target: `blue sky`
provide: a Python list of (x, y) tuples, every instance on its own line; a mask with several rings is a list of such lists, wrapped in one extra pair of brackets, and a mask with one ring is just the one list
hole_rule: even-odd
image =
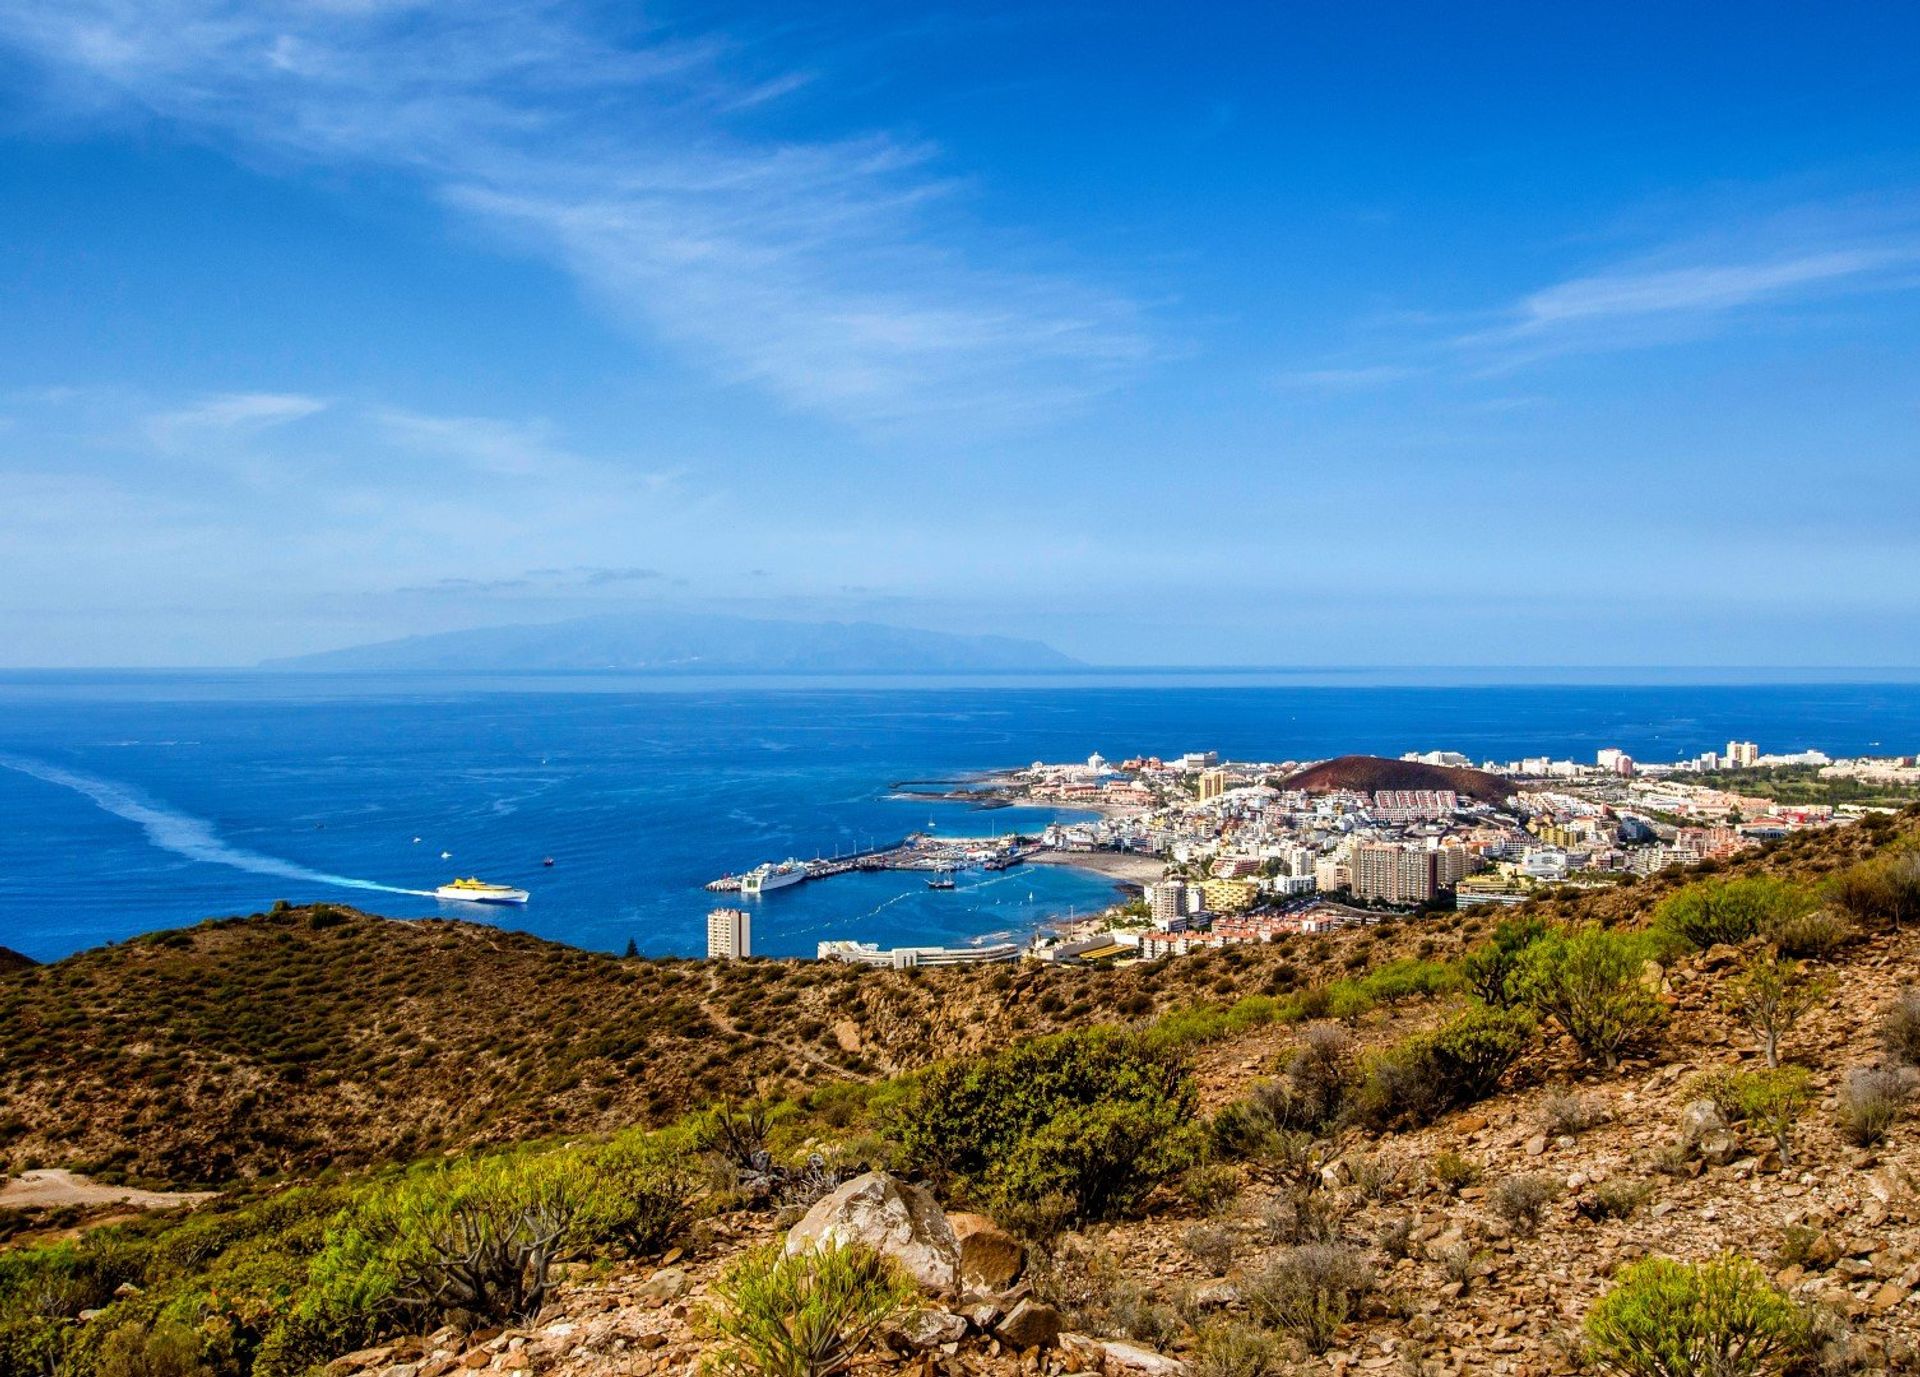
[(229, 664), (406, 633), (653, 606), (1030, 634), (1097, 663), (1915, 664), (1920, 566), (1920, 11), (1908, 4), (1688, 6), (1392, 4), (869, 6), (430, 4), (401, 0), (0, 0), (0, 664)]

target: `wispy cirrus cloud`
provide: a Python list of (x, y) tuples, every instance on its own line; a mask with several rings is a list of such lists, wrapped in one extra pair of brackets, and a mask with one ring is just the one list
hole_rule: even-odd
[(214, 395), (187, 406), (149, 415), (144, 426), (150, 439), (165, 449), (188, 442), (223, 435), (253, 435), (273, 427), (309, 417), (325, 409), (328, 403), (310, 396), (294, 393), (247, 392)]
[(1359, 391), (1404, 381), (1419, 375), (1424, 369), (1403, 365), (1383, 364), (1341, 368), (1336, 367), (1296, 370), (1280, 373), (1274, 383), (1283, 390), (1333, 393)]
[(1418, 377), (1498, 377), (1553, 358), (1691, 343), (1713, 339), (1737, 322), (1766, 318), (1788, 327), (1811, 307), (1842, 299), (1888, 295), (1920, 287), (1920, 208), (1911, 197), (1887, 197), (1885, 205), (1816, 204), (1723, 224), (1714, 233), (1666, 242), (1523, 291), (1508, 300), (1449, 314), (1404, 310), (1383, 321), (1375, 312), (1355, 330), (1367, 338), (1366, 349), (1344, 350), (1331, 365), (1278, 373), (1274, 382), (1285, 390), (1334, 394), (1402, 383)]
[(1132, 302), (1064, 274), (1000, 268), (949, 207), (957, 188), (930, 145), (884, 132), (806, 142), (754, 133), (750, 113), (820, 79), (814, 72), (755, 70), (760, 58), (719, 37), (687, 39), (636, 26), (615, 32), (587, 6), (490, 0), (444, 8), (404, 2), (304, 3), (300, 0), (0, 0), (0, 43), (32, 54), (70, 110), (138, 109), (258, 160), (397, 170), (427, 185), (445, 204), (567, 268), (611, 313), (679, 346), (725, 380), (764, 388), (789, 405), (867, 427), (967, 417), (978, 423), (1045, 416), (1120, 382), (1150, 351)]

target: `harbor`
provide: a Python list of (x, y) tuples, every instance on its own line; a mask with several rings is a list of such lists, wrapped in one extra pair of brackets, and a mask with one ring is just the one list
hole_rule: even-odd
[(1030, 859), (1044, 849), (1037, 839), (1011, 835), (982, 838), (938, 838), (926, 833), (914, 833), (897, 842), (864, 850), (805, 860), (794, 859), (765, 863), (737, 874), (730, 873), (704, 884), (708, 892), (742, 894), (750, 897), (802, 882), (862, 871), (923, 871), (948, 874), (965, 869), (1003, 871)]

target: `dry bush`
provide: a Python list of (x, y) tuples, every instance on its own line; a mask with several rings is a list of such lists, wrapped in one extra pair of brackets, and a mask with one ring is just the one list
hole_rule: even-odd
[(1222, 1276), (1231, 1268), (1236, 1250), (1236, 1237), (1232, 1230), (1219, 1225), (1202, 1224), (1190, 1227), (1184, 1233), (1182, 1242), (1187, 1252), (1213, 1275)]
[(1611, 1112), (1604, 1099), (1598, 1096), (1562, 1089), (1549, 1094), (1540, 1106), (1538, 1125), (1551, 1137), (1576, 1136), (1611, 1120)]
[(1354, 1313), (1359, 1302), (1375, 1285), (1375, 1273), (1358, 1250), (1344, 1244), (1310, 1244), (1288, 1249), (1245, 1287), (1243, 1295), (1255, 1319), (1293, 1336), (1310, 1354), (1322, 1354), (1330, 1348), (1340, 1328)]
[(1489, 1202), (1497, 1214), (1515, 1231), (1529, 1235), (1537, 1231), (1547, 1206), (1561, 1195), (1563, 1188), (1559, 1180), (1542, 1173), (1530, 1173), (1506, 1178), (1495, 1185), (1489, 1194)]
[(1909, 1074), (1890, 1067), (1857, 1068), (1849, 1072), (1840, 1091), (1837, 1109), (1837, 1121), (1842, 1134), (1856, 1146), (1867, 1147), (1883, 1142), (1902, 1112), (1911, 1090)]

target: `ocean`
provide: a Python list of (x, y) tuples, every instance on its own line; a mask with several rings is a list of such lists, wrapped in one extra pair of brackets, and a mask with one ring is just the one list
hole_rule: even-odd
[[(897, 787), (1030, 762), (1213, 749), (1228, 757), (1278, 759), (1445, 748), (1502, 760), (1532, 753), (1586, 759), (1606, 745), (1658, 762), (1751, 738), (1765, 749), (1890, 754), (1920, 751), (1920, 685), (1908, 683), (1741, 684), (1369, 683), (1361, 673), (1310, 680), (1248, 676), (1080, 676), (982, 681), (343, 678), (256, 674), (50, 673), (0, 674), (0, 943), (44, 961), (151, 930), (267, 908), (277, 899), (338, 902), (397, 917), (474, 916), (588, 948), (696, 956), (704, 950), (705, 881), (764, 861), (829, 854), (927, 829), (953, 836), (1034, 829), (1068, 813), (899, 799)], [(918, 874), (856, 874), (788, 888), (756, 901), (754, 942), (763, 955), (808, 955), (826, 937), (924, 945), (1026, 933), (1044, 919), (1099, 907), (1116, 894), (1111, 880), (1062, 867), (963, 875), (955, 892), (929, 891)], [(458, 874), (524, 886), (534, 897), (524, 909), (475, 909), (422, 894)]]

